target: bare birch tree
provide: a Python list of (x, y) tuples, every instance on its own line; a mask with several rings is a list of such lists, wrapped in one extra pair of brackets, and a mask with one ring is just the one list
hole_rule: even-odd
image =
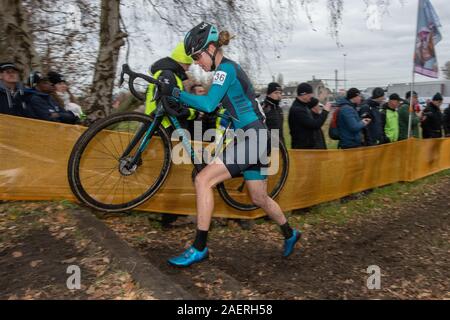
[(0, 0), (0, 7), (2, 8), (0, 11), (0, 61), (4, 62), (8, 61), (16, 63), (21, 72), (23, 78), (28, 75), (30, 70), (40, 66), (40, 59), (36, 52), (31, 31), (27, 23), (28, 17), (27, 13), (23, 6), (21, 1), (11, 0)]

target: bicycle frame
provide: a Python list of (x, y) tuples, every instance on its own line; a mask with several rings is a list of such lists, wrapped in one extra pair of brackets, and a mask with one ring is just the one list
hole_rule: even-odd
[[(190, 156), (192, 162), (198, 171), (200, 171), (202, 167), (199, 160), (191, 143), (184, 130), (176, 117), (168, 114), (165, 110), (164, 103), (167, 103), (163, 97), (158, 104), (155, 113), (154, 120), (149, 127), (140, 128), (121, 156), (122, 159), (128, 156), (131, 151), (135, 148), (138, 142), (142, 139), (136, 153), (126, 167), (130, 169), (139, 162), (142, 154), (146, 149), (154, 134), (161, 124), (164, 117), (167, 116), (175, 130), (182, 139), (183, 146)], [(227, 131), (231, 128), (231, 121), (221, 138), (220, 144), (217, 150), (221, 149), (224, 143)]]
[[(125, 167), (129, 170), (138, 164), (141, 158), (142, 153), (144, 152), (150, 142), (152, 137), (161, 124), (164, 117), (168, 116), (170, 122), (182, 139), (182, 142), (185, 149), (189, 154), (192, 162), (198, 172), (203, 168), (199, 163), (202, 163), (197, 157), (190, 141), (181, 126), (176, 116), (167, 111), (169, 109), (167, 99), (167, 97), (161, 97), (158, 102), (156, 111), (154, 113), (154, 120), (148, 128), (144, 127), (139, 129), (137, 133), (134, 137), (121, 156), (120, 159), (125, 159), (136, 146), (143, 136), (143, 138), (136, 153), (131, 160), (126, 162)], [(129, 74), (129, 84), (130, 90), (135, 97), (144, 101), (146, 98), (139, 94), (134, 88), (133, 83), (136, 78), (141, 78), (158, 86), (158, 80), (152, 78), (148, 76), (131, 71), (128, 65), (122, 65), (122, 71), (120, 79), (120, 86), (124, 81), (124, 75)], [(220, 142), (220, 148), (218, 150), (223, 147), (226, 135), (231, 126), (231, 120)], [(235, 119), (230, 115), (229, 117), (222, 114), (223, 115), (217, 115), (229, 119)], [(219, 155), (215, 155), (216, 158)]]

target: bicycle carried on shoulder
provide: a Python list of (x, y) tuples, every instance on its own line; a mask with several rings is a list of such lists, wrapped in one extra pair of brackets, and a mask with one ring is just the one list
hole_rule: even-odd
[[(198, 159), (193, 147), (177, 119), (181, 115), (170, 104), (167, 97), (158, 94), (159, 81), (149, 76), (133, 72), (126, 63), (122, 68), (120, 86), (124, 83), (124, 76), (128, 75), (129, 90), (137, 99), (145, 101), (145, 97), (134, 89), (134, 81), (139, 78), (156, 85), (154, 97), (158, 108), (150, 115), (135, 112), (119, 113), (111, 115), (94, 123), (79, 137), (72, 150), (68, 165), (68, 179), (72, 191), (79, 201), (96, 210), (108, 212), (118, 212), (132, 209), (142, 204), (153, 196), (161, 187), (167, 178), (172, 162), (172, 143), (167, 131), (161, 124), (166, 116), (174, 128), (182, 139), (183, 146), (188, 153), (194, 166), (192, 178), (205, 167)], [(242, 177), (237, 177), (217, 185), (218, 193), (228, 205), (242, 211), (250, 211), (258, 209), (251, 201)], [(274, 198), (279, 194), (285, 183), (288, 175), (289, 162), (288, 153), (284, 144), (280, 141), (278, 150), (272, 149), (272, 153), (278, 154), (280, 167), (277, 174), (268, 177), (268, 189), (270, 197)], [(215, 112), (218, 116), (227, 118), (230, 123), (220, 143), (226, 145), (225, 141), (233, 117)]]

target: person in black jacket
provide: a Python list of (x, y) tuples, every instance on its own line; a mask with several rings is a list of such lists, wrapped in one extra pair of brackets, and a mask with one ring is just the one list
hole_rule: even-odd
[(284, 119), (283, 112), (280, 106), (280, 102), (282, 97), (282, 87), (277, 83), (273, 82), (268, 85), (266, 99), (262, 102), (262, 107), (266, 117), (266, 124), (269, 130), (273, 130), (274, 129), (279, 130), (279, 136), (280, 140), (284, 143), (284, 136), (283, 131)]
[(443, 117), (443, 127), (445, 132), (445, 136), (448, 137), (450, 137), (450, 106), (445, 109)]
[(443, 98), (440, 93), (436, 93), (432, 100), (424, 110), (422, 119), (421, 124), (423, 132), (422, 133), (424, 139), (438, 138), (442, 138), (443, 134), (442, 133), (443, 120), (443, 116), (440, 108), (443, 102)]
[(385, 142), (383, 139), (383, 129), (381, 116), (380, 107), (383, 103), (385, 99), (385, 93), (384, 89), (378, 87), (374, 89), (372, 93), (372, 97), (364, 102), (363, 103), (360, 109), (359, 114), (361, 118), (366, 118), (371, 119), (370, 124), (363, 129), (364, 142), (362, 143), (366, 146), (372, 146), (381, 144)]
[(47, 77), (43, 77), (40, 72), (33, 72), (30, 77), (30, 87), (32, 87), (32, 96), (30, 100), (30, 104), (37, 119), (73, 124), (77, 123), (79, 119), (73, 112), (66, 110), (57, 104), (57, 103), (50, 95), (55, 91), (54, 87)]
[(321, 137), (323, 138), (323, 134), (321, 128), (324, 124), (332, 106), (328, 103), (323, 109), (317, 106), (316, 100), (313, 100), (313, 89), (309, 84), (303, 83), (297, 87), (297, 97), (292, 106), (289, 113), (289, 124), (292, 141), (292, 149), (323, 149), (324, 147)]
[[(314, 98), (313, 97), (308, 105), (308, 107), (311, 109), (312, 113), (314, 119), (322, 119), (323, 115), (323, 112), (328, 112), (329, 114), (331, 107), (331, 105), (325, 106), (321, 105), (318, 99)], [(313, 131), (313, 135), (314, 135), (313, 139), (315, 143), (314, 144), (314, 149), (321, 149), (326, 150), (327, 148), (325, 137), (323, 133), (322, 129), (321, 129)]]
[(0, 63), (0, 113), (16, 116), (29, 117), (35, 117), (28, 103), (31, 95), (30, 91), (25, 89), (21, 82), (19, 82), (19, 71), (15, 64), (7, 62), (7, 63)]

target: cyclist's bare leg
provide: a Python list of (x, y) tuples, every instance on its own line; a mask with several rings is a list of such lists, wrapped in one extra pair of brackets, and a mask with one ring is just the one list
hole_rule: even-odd
[(217, 158), (210, 164), (203, 169), (196, 177), (195, 182), (197, 206), (197, 226), (199, 230), (208, 231), (210, 226), (214, 205), (214, 201), (213, 188), (220, 183), (231, 178), (231, 176), (228, 170), (221, 160)]
[(267, 180), (258, 180), (256, 181), (246, 181), (246, 184), (251, 197), (253, 203), (265, 211), (266, 214), (280, 226), (286, 224), (287, 220), (283, 212), (277, 202), (270, 198), (267, 192)]

